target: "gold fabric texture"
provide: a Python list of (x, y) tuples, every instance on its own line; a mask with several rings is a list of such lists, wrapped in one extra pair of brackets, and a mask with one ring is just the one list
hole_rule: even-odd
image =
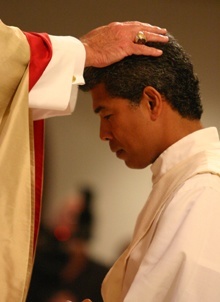
[(28, 66), (30, 55), (29, 45), (23, 33), (17, 28), (5, 26), (1, 21), (0, 24), (0, 116), (0, 182), (1, 186), (0, 195), (0, 220), (1, 224), (0, 239), (0, 264), (1, 276), (0, 281), (1, 297), (1, 301), (10, 302), (14, 301), (18, 302), (25, 301), (31, 273), (33, 260), (33, 224), (32, 224), (34, 212), (33, 207), (34, 201), (33, 188), (33, 149), (32, 144), (33, 140), (31, 127), (32, 123), (29, 118), (28, 99), (28, 87), (29, 83)]

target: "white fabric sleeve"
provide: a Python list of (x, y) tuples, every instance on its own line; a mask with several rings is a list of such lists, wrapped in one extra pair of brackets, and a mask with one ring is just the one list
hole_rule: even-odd
[(51, 60), (42, 75), (29, 94), (29, 106), (32, 110), (33, 118), (34, 120), (43, 119), (50, 117), (71, 114), (75, 107), (78, 90), (78, 85), (84, 84), (83, 73), (86, 55), (84, 46), (78, 39), (68, 36), (64, 37), (60, 36), (55, 36), (49, 35), (52, 45), (52, 52), (53, 54)]

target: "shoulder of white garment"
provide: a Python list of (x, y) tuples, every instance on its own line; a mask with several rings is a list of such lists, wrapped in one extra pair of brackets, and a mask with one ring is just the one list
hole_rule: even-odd
[[(132, 284), (124, 300), (125, 302), (138, 301), (156, 301), (160, 302), (169, 301), (191, 301), (195, 302), (204, 301), (219, 301), (220, 290), (219, 286), (220, 268), (220, 253), (219, 234), (220, 222), (219, 218), (220, 214), (220, 205), (219, 201), (220, 193), (220, 181), (219, 176), (210, 174), (201, 174), (196, 176), (188, 181), (178, 192), (169, 205), (161, 218), (154, 239), (146, 253), (144, 238), (132, 253), (132, 259), (131, 263), (136, 262), (142, 253), (142, 259)], [(204, 289), (205, 295), (203, 300), (199, 294), (199, 289)], [(165, 298), (169, 296), (169, 300)]]
[(86, 55), (84, 46), (79, 39), (69, 36), (55, 36), (49, 35), (52, 46), (52, 57), (44, 72), (29, 94), (29, 105), (33, 112), (33, 118), (37, 119), (60, 115), (70, 114), (74, 108), (77, 96), (77, 91), (76, 87), (72, 90), (72, 85), (76, 86), (81, 84), (84, 84), (83, 73)]

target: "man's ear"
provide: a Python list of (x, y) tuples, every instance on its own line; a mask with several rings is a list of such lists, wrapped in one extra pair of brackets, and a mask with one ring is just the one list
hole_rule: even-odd
[(143, 93), (143, 98), (145, 101), (148, 107), (152, 120), (156, 120), (160, 114), (162, 109), (163, 101), (162, 95), (153, 87), (152, 86), (148, 86), (144, 88)]

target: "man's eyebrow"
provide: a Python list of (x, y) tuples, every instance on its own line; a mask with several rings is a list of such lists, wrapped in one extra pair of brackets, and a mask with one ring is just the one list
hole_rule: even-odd
[(99, 112), (100, 114), (100, 111), (105, 109), (105, 107), (103, 106), (99, 106), (94, 109), (94, 113), (98, 114)]

